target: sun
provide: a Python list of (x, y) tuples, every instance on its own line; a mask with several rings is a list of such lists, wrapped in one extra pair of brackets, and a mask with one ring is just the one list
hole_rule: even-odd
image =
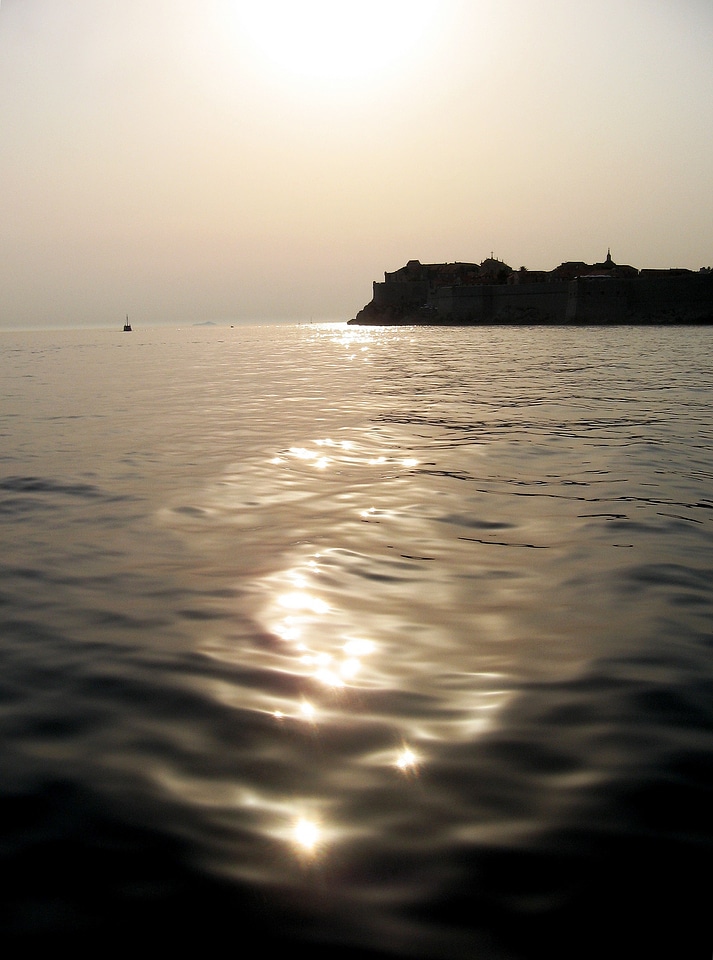
[(435, 0), (268, 0), (255, 0), (254, 3), (239, 3), (237, 13), (244, 38), (272, 69), (288, 78), (339, 84), (365, 81), (396, 69), (424, 43), (435, 20), (438, 4)]

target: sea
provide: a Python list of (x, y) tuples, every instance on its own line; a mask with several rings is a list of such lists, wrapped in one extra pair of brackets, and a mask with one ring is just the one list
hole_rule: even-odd
[(5, 957), (40, 949), (95, 956), (120, 950), (140, 955), (307, 956), (313, 960), (527, 960), (531, 958), (711, 960), (713, 945), (713, 327), (359, 327), (344, 322), (0, 332), (0, 853), (4, 891), (0, 903), (0, 939)]

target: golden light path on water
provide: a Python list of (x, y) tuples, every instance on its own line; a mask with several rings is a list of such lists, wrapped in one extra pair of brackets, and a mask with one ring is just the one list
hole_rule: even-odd
[[(315, 621), (322, 618), (328, 619), (332, 609), (327, 601), (317, 595), (307, 576), (318, 573), (321, 555), (317, 554), (306, 562), (305, 569), (286, 570), (278, 579), (284, 582), (284, 592), (276, 592), (266, 612), (266, 626), (289, 647), (300, 675), (332, 692), (342, 690), (349, 685), (355, 685), (368, 669), (368, 658), (376, 656), (378, 649), (376, 642), (363, 637), (325, 634), (323, 622), (319, 631), (315, 630)], [(290, 832), (281, 831), (300, 857), (314, 858), (325, 853), (328, 832), (323, 817), (297, 813)], [(292, 717), (318, 726), (322, 719), (319, 704), (303, 698), (295, 707)], [(414, 763), (415, 755), (407, 746), (393, 757), (393, 766), (404, 771)], [(318, 469), (325, 469), (325, 458), (316, 459), (312, 451), (294, 447), (290, 452), (295, 457), (310, 462)], [(283, 710), (276, 709), (273, 714), (277, 720), (284, 720), (288, 717)]]
[[(424, 533), (424, 520), (412, 514), (412, 499), (393, 495), (393, 484), (409, 490), (421, 464), (419, 457), (406, 446), (392, 446), (379, 433), (356, 432), (349, 438), (304, 435), (253, 463), (244, 463), (205, 493), (201, 508), (219, 524), (235, 524), (241, 535), (262, 537), (262, 503), (269, 505), (271, 523), (276, 511), (284, 511), (285, 523), (305, 530), (285, 557), (285, 565), (239, 582), (240, 592), (250, 597), (250, 616), (274, 645), (255, 648), (253, 657), (226, 638), (213, 637), (200, 644), (204, 655), (238, 667), (248, 666), (284, 678), (277, 693), (269, 683), (245, 687), (218, 680), (212, 681), (212, 696), (237, 710), (252, 709), (276, 722), (275, 736), (286, 740), (274, 748), (296, 783), (290, 740), (304, 726), (323, 766), (325, 753), (316, 745), (351, 727), (349, 755), (331, 749), (332, 771), (316, 774), (317, 784), (304, 791), (277, 789), (256, 779), (244, 787), (212, 784), (216, 794), (207, 801), (212, 786), (178, 781), (168, 774), (164, 784), (213, 804), (221, 799), (252, 818), (259, 812), (258, 832), (290, 849), (299, 862), (324, 860), (332, 846), (355, 836), (379, 837), (382, 826), (352, 823), (341, 814), (345, 781), (359, 789), (359, 782), (392, 777), (403, 786), (420, 784), (438, 742), (467, 741), (488, 731), (510, 696), (500, 674), (474, 662), (472, 652), (463, 668), (457, 643), (453, 649), (447, 611), (452, 584), (446, 572), (434, 581), (415, 547), (405, 548)], [(344, 352), (343, 363), (370, 364), (370, 350), (381, 331), (338, 331), (331, 342)], [(431, 713), (369, 706), (372, 693), (381, 705), (414, 695), (434, 704)], [(391, 728), (390, 743), (374, 747), (373, 726)], [(385, 552), (383, 532), (387, 527), (402, 553)], [(365, 744), (361, 755), (352, 752), (360, 724), (364, 724)], [(258, 501), (247, 488), (252, 475), (261, 493)], [(260, 875), (260, 867), (241, 866), (242, 873)]]
[[(315, 552), (301, 564), (262, 581), (269, 598), (262, 615), (265, 627), (282, 641), (297, 673), (313, 687), (323, 688), (329, 698), (343, 690), (378, 687), (383, 679), (389, 686), (395, 677), (386, 680), (388, 673), (377, 666), (382, 651), (378, 642), (351, 629), (344, 629), (344, 613), (320, 595), (318, 581), (331, 551)], [(317, 438), (279, 453), (268, 461), (275, 467), (289, 467), (290, 461), (321, 471), (347, 463), (353, 464), (359, 455), (354, 442)], [(334, 825), (328, 825), (325, 814), (307, 814), (300, 810), (294, 817), (291, 828), (279, 831), (301, 857), (313, 858), (325, 855), (329, 837), (337, 838), (339, 832)], [(378, 760), (403, 777), (416, 777), (428, 759), (424, 748), (416, 749), (404, 735), (389, 756), (381, 755)], [(283, 704), (272, 712), (278, 721), (292, 719), (308, 722), (318, 728), (321, 722), (328, 722), (334, 699), (327, 700), (325, 716), (319, 698), (313, 695), (311, 699), (304, 698), (289, 711)], [(413, 470), (420, 463), (417, 457), (379, 454), (362, 458), (364, 467), (388, 466)], [(355, 511), (355, 518), (364, 522), (388, 514), (374, 505)], [(491, 697), (480, 709), (479, 724), (483, 730), (490, 724), (486, 717), (503, 699)], [(412, 732), (411, 736), (428, 737), (423, 728)], [(342, 700), (338, 706), (341, 711), (348, 709), (348, 701)]]

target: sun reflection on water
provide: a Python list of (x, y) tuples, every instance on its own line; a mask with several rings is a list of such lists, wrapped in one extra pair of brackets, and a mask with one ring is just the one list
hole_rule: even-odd
[(313, 704), (307, 701), (303, 701), (300, 706), (300, 712), (303, 718), (313, 723), (316, 718), (316, 710)]
[(403, 747), (396, 759), (395, 764), (396, 767), (405, 772), (409, 772), (415, 770), (418, 766), (420, 761), (417, 755), (408, 747)]
[(309, 611), (316, 614), (325, 614), (329, 612), (329, 605), (322, 599), (311, 595), (305, 591), (293, 591), (279, 597), (277, 602), (281, 606), (288, 609), (298, 611)]
[(270, 631), (287, 645), (287, 650), (299, 666), (298, 674), (313, 681), (326, 689), (338, 690), (355, 683), (364, 670), (364, 660), (376, 652), (376, 643), (366, 638), (343, 634), (338, 614), (326, 600), (319, 596), (319, 579), (324, 556), (318, 553), (310, 557), (299, 567), (280, 574), (279, 579), (288, 589), (276, 589), (265, 613), (265, 622)]
[(353, 638), (346, 641), (343, 648), (346, 654), (357, 657), (371, 654), (375, 649), (375, 645), (373, 641), (359, 638)]
[[(377, 667), (381, 646), (373, 639), (356, 628), (352, 617), (340, 610), (332, 595), (327, 601), (321, 594), (326, 582), (321, 578), (333, 570), (329, 550), (309, 555), (291, 569), (265, 579), (264, 584), (268, 599), (261, 618), (265, 627), (282, 642), (283, 657), (288, 658), (286, 669), (301, 682), (302, 696), (291, 709), (283, 699), (271, 715), (282, 723), (301, 721), (313, 727), (315, 736), (331, 721), (358, 723), (359, 716), (346, 717), (345, 712), (361, 701), (344, 699), (344, 690), (375, 683), (382, 674)], [(298, 858), (311, 860), (324, 855), (326, 846), (324, 825), (310, 812), (301, 811), (294, 818), (289, 829), (286, 825), (279, 835)], [(406, 783), (417, 778), (425, 762), (423, 754), (404, 740), (398, 750), (380, 756), (366, 752), (363, 759), (376, 768), (390, 767)], [(332, 697), (340, 696), (337, 712)]]
[[(336, 837), (359, 828), (345, 816), (338, 827), (322, 816), (346, 781), (350, 790), (370, 789), (377, 778), (386, 778), (387, 790), (412, 792), (423, 768), (437, 759), (437, 740), (469, 740), (485, 732), (508, 693), (497, 688), (495, 679), (472, 673), (472, 685), (455, 666), (454, 694), (448, 693), (450, 711), (435, 709), (436, 697), (422, 697), (426, 686), (433, 693), (428, 670), (438, 652), (427, 648), (429, 623), (418, 619), (421, 606), (433, 605), (438, 584), (429, 579), (426, 599), (417, 583), (426, 576), (414, 567), (414, 582), (407, 564), (368, 554), (372, 544), (384, 554), (407, 528), (389, 499), (380, 497), (383, 478), (410, 479), (420, 462), (407, 448), (391, 449), (376, 435), (372, 443), (328, 438), (307, 439), (275, 452), (270, 473), (278, 478), (276, 502), (295, 510), (319, 510), (337, 484), (342, 510), (338, 530), (319, 526), (314, 542), (304, 538), (308, 525), (300, 520), (299, 541), (283, 569), (255, 575), (250, 596), (258, 598), (249, 615), (260, 624), (260, 642), (249, 648), (276, 683), (256, 684), (247, 695), (241, 683), (224, 684), (217, 694), (223, 702), (245, 709), (246, 703), (269, 720), (270, 757), (293, 773), (299, 792), (306, 790), (307, 774), (315, 780), (302, 806), (288, 781), (266, 790), (265, 829), (293, 855), (304, 860), (321, 856)], [(403, 583), (418, 611), (385, 617), (379, 591), (399, 591)], [(241, 665), (247, 654), (225, 642), (221, 654)], [(415, 642), (403, 645), (404, 623), (417, 625)], [(312, 768), (310, 751), (319, 745), (320, 753)], [(435, 638), (441, 625), (433, 621)]]
[(301, 851), (312, 854), (315, 852), (320, 841), (321, 835), (319, 826), (315, 821), (300, 817), (294, 827), (294, 842)]
[[(359, 451), (355, 442), (347, 439), (339, 440), (321, 437), (307, 442), (312, 445), (294, 445), (274, 455), (268, 462), (274, 466), (288, 467), (291, 462), (304, 464), (320, 470), (335, 466), (350, 466), (356, 468), (367, 466), (389, 465), (411, 469), (419, 465), (420, 461), (416, 457), (410, 456), (405, 457), (397, 453), (375, 455), (366, 451)], [(330, 456), (325, 453), (325, 448), (332, 452)]]
[[(277, 643), (266, 647), (280, 674), (291, 679), (281, 694), (261, 692), (259, 708), (275, 721), (271, 736), (287, 739), (275, 749), (291, 751), (291, 737), (308, 735), (306, 750), (313, 743), (330, 743), (348, 728), (350, 745), (359, 738), (360, 709), (370, 701), (362, 693), (373, 689), (398, 693), (409, 690), (410, 677), (400, 674), (398, 664), (386, 662), (388, 635), (383, 643), (368, 635), (369, 617), (356, 624), (354, 612), (341, 603), (334, 579), (335, 564), (341, 563), (341, 552), (324, 549), (302, 555), (291, 568), (262, 577), (259, 585), (265, 601), (255, 616)], [(437, 711), (430, 716), (392, 716), (377, 709), (363, 718), (369, 730), (362, 751), (357, 750), (346, 776), (352, 790), (363, 766), (367, 785), (378, 770), (391, 773), (393, 789), (413, 790), (428, 762), (426, 743), (468, 741), (483, 735), (496, 721), (496, 715), (510, 694), (498, 673), (471, 672), (459, 695), (458, 708), (447, 718)], [(318, 788), (302, 808), (297, 806), (296, 792), (288, 787), (260, 802), (266, 830), (288, 850), (291, 856), (304, 863), (321, 861), (332, 845), (331, 841), (356, 829), (345, 816), (343, 823), (325, 828), (321, 813), (335, 799), (330, 792), (345, 771), (324, 769), (324, 795)], [(222, 701), (237, 706), (245, 705), (238, 687), (225, 684), (219, 695)], [(374, 744), (371, 739), (374, 721), (390, 726), (390, 743)], [(411, 676), (412, 665), (407, 657), (403, 664)], [(422, 674), (425, 665), (416, 663), (416, 675)], [(337, 767), (346, 761), (333, 757)]]

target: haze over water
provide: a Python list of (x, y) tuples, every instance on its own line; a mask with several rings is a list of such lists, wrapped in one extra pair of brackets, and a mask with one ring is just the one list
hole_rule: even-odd
[(309, 949), (313, 956), (523, 959), (533, 957), (710, 957), (713, 556), (713, 333), (710, 328), (352, 328), (340, 323), (216, 328), (4, 332), (2, 336), (0, 629), (1, 847), (9, 891), (0, 923), (4, 942), (22, 947), (197, 946), (206, 949)]

